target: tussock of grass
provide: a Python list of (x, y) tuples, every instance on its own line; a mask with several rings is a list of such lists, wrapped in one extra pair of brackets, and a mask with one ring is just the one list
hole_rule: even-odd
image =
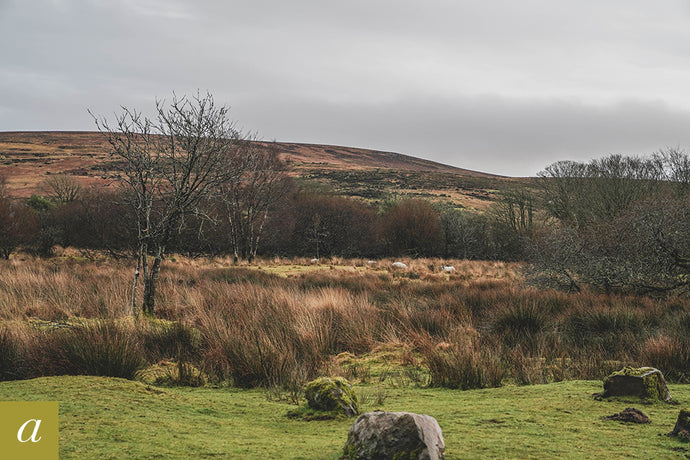
[(140, 338), (133, 329), (118, 325), (111, 321), (102, 320), (79, 326), (57, 330), (45, 335), (42, 339), (40, 347), (46, 359), (50, 374), (61, 375), (91, 375), (117, 377), (133, 379), (137, 372), (145, 366), (142, 344)]

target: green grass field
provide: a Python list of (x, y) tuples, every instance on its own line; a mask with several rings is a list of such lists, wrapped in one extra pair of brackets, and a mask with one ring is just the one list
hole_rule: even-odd
[[(306, 422), (285, 417), (294, 405), (268, 398), (265, 391), (209, 388), (157, 388), (138, 382), (112, 378), (63, 376), (0, 383), (0, 400), (56, 400), (60, 402), (60, 458), (205, 458), (338, 459), (353, 419)], [(690, 445), (665, 436), (673, 427), (680, 408), (690, 402), (690, 385), (670, 385), (671, 393), (682, 405), (644, 404), (639, 401), (597, 401), (591, 396), (602, 389), (600, 381), (573, 381), (545, 385), (509, 386), (493, 389), (466, 391), (420, 388), (386, 388), (382, 409), (430, 414), (439, 421), (446, 443), (446, 459), (484, 458), (688, 458)], [(634, 405), (653, 419), (649, 426), (607, 421), (602, 418)], [(375, 386), (357, 385), (359, 393), (376, 392)]]

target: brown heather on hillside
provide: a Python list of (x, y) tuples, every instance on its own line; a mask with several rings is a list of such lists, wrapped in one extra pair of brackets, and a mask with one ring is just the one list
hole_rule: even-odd
[[(277, 142), (277, 147), (282, 157), (290, 163), (292, 176), (307, 183), (325, 184), (336, 193), (368, 199), (378, 199), (392, 193), (434, 199), (449, 200), (468, 208), (484, 209), (491, 201), (494, 191), (510, 185), (515, 180), (495, 175), (463, 169), (402, 154), (357, 148), (323, 145)], [(99, 132), (0, 132), (0, 175), (6, 176), (9, 193), (18, 197), (27, 197), (35, 193), (42, 193), (41, 185), (50, 175), (63, 174), (75, 177), (84, 186), (96, 185), (109, 186), (114, 183), (118, 162), (108, 156), (109, 145)], [(268, 146), (269, 142), (257, 142), (262, 146)]]

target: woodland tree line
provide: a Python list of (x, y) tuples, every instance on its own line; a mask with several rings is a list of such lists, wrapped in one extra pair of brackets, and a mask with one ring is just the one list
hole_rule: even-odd
[(582, 285), (591, 285), (606, 291), (630, 289), (644, 293), (688, 289), (690, 264), (690, 158), (680, 149), (669, 149), (645, 158), (612, 155), (586, 163), (563, 161), (547, 166), (535, 180), (498, 193), (493, 208), (482, 213), (424, 200), (401, 198), (372, 203), (336, 195), (314, 185), (299, 185), (287, 175), (287, 168), (274, 149), (241, 134), (227, 118), (227, 108), (216, 106), (211, 95), (191, 97), (175, 98), (168, 104), (159, 101), (153, 120), (134, 110), (125, 109), (112, 122), (94, 117), (99, 128), (111, 145), (113, 158), (119, 161), (120, 179), (110, 187), (83, 189), (70, 176), (52, 175), (45, 181), (43, 194), (22, 200), (11, 197), (0, 179), (0, 254), (6, 258), (19, 247), (47, 257), (56, 245), (109, 252), (115, 256), (137, 255), (133, 305), (141, 270), (144, 283), (144, 312), (152, 313), (155, 281), (165, 253), (176, 252), (192, 255), (232, 255), (237, 260), (251, 260), (258, 255), (318, 257), (395, 257), (399, 256), (530, 261), (534, 281), (578, 291)]
[[(231, 218), (232, 214), (242, 214), (242, 202), (230, 206), (221, 199), (208, 199), (201, 204), (196, 214), (187, 216), (170, 238), (166, 251), (193, 256), (235, 255), (238, 260), (250, 260), (257, 256), (376, 258), (383, 257), (437, 257), (500, 260), (520, 260), (523, 256), (522, 235), (492, 214), (469, 211), (420, 199), (395, 198), (379, 203), (368, 203), (359, 199), (339, 196), (317, 186), (299, 187), (291, 178), (285, 177), (282, 185), (284, 193), (267, 208), (265, 221), (260, 234), (252, 234), (250, 218)], [(0, 188), (0, 253), (5, 259), (19, 248), (41, 256), (50, 256), (56, 246), (105, 251), (116, 257), (127, 257), (137, 248), (132, 245), (137, 241), (136, 215), (120, 190), (111, 187), (82, 188), (69, 176), (52, 176), (45, 185), (48, 191), (52, 180), (71, 184), (77, 192), (69, 201), (62, 201), (51, 192), (26, 199), (13, 198), (4, 188)]]

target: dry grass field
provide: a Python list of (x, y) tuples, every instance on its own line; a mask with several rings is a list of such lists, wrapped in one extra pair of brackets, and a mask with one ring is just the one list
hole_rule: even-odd
[[(391, 260), (375, 261), (334, 259), (315, 264), (307, 260), (272, 260), (236, 267), (227, 260), (172, 257), (163, 266), (157, 304), (157, 320), (131, 319), (129, 303), (133, 268), (126, 260), (93, 260), (64, 256), (46, 260), (17, 256), (0, 264), (0, 337), (15, 354), (5, 354), (6, 375), (24, 373), (24, 377), (65, 373), (88, 373), (78, 346), (65, 356), (64, 346), (72, 341), (92, 350), (114, 339), (121, 347), (125, 362), (130, 351), (147, 359), (125, 364), (127, 376), (164, 360), (185, 361), (210, 379), (246, 387), (295, 387), (324, 372), (360, 377), (366, 356), (390, 348), (397, 361), (414, 367), (425, 385), (467, 389), (498, 386), (507, 382), (528, 384), (601, 377), (624, 364), (659, 366), (671, 380), (685, 382), (690, 376), (690, 302), (680, 299), (657, 300), (649, 298), (535, 290), (523, 284), (517, 263), (446, 261), (431, 259), (406, 260), (409, 269), (392, 269)], [(439, 271), (441, 263), (453, 264), (457, 270), (450, 274)], [(52, 362), (32, 361), (32, 356), (57, 356)], [(24, 363), (13, 370), (13, 363)]]

